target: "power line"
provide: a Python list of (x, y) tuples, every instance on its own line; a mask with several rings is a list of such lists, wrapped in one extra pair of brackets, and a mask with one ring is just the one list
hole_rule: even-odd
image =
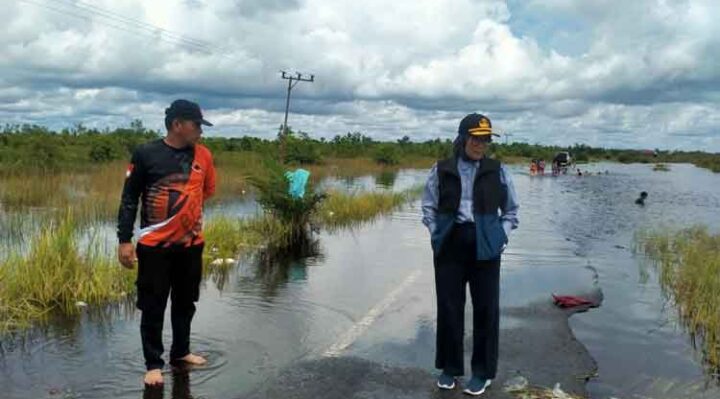
[(191, 38), (186, 36), (140, 20), (134, 19), (101, 7), (79, 1), (67, 0), (49, 0), (67, 6), (71, 6), (98, 16), (135, 26), (143, 30), (149, 31), (151, 33), (162, 33), (171, 38), (188, 44), (206, 47), (211, 47), (210, 43), (197, 39)]
[[(165, 38), (147, 31), (139, 31), (130, 29), (126, 26), (121, 26), (113, 23), (109, 23), (106, 21), (102, 21), (101, 25), (122, 31), (124, 32), (138, 35), (149, 36), (174, 45), (179, 45), (187, 47), (193, 50), (204, 52), (209, 54), (212, 53), (211, 49), (187, 43), (179, 42), (170, 38)], [(92, 15), (80, 14), (71, 11), (67, 8), (57, 7), (47, 4), (29, 0), (18, 0), (18, 1), (33, 5), (62, 14), (89, 21), (93, 21)]]
[[(185, 38), (163, 28), (128, 18), (124, 22), (120, 16), (112, 18), (95, 11), (76, 6), (68, 8), (64, 4), (56, 6), (31, 0), (17, 0), (19, 1), (73, 17), (90, 21), (95, 20), (102, 25), (128, 33), (146, 36), (150, 36), (170, 44), (182, 46), (192, 50), (199, 51), (208, 54), (212, 54), (221, 49), (202, 44), (199, 40)], [(83, 14), (74, 13), (70, 8), (83, 12)], [(93, 16), (105, 19), (101, 22), (96, 20)], [(223, 54), (217, 54), (224, 57), (230, 58)], [(172, 33), (163, 35), (162, 32), (167, 32)], [(139, 24), (144, 24), (144, 27), (140, 27)], [(123, 25), (119, 25), (113, 22), (121, 23)]]

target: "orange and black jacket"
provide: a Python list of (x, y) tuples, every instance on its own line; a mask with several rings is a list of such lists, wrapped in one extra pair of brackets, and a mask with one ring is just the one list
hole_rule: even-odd
[(200, 144), (182, 149), (172, 148), (161, 139), (141, 145), (135, 151), (127, 171), (118, 216), (118, 238), (120, 243), (131, 242), (138, 205), (138, 200), (142, 198), (141, 220), (138, 243), (147, 246), (160, 247), (197, 245), (203, 242), (202, 231), (202, 213), (204, 201), (214, 194), (215, 186), (215, 169), (210, 151)]

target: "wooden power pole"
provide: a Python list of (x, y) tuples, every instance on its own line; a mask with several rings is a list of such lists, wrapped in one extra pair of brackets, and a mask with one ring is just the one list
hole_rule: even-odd
[(297, 83), (302, 82), (314, 82), (314, 74), (309, 75), (309, 77), (305, 76), (299, 72), (293, 75), (281, 70), (281, 78), (289, 81), (288, 84), (286, 102), (284, 121), (282, 127), (282, 134), (280, 138), (280, 142), (281, 148), (280, 147), (281, 162), (284, 162), (285, 150), (285, 138), (288, 133), (288, 124), (287, 124), (290, 100), (291, 92)]

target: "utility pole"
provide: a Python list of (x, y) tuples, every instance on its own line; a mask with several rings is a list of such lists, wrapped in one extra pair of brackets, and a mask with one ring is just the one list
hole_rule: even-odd
[(291, 91), (295, 86), (298, 83), (302, 81), (311, 83), (314, 82), (314, 74), (309, 75), (309, 78), (298, 72), (294, 75), (290, 74), (285, 71), (281, 71), (281, 78), (287, 80), (288, 80), (288, 84), (286, 102), (284, 121), (282, 128), (282, 134), (280, 138), (280, 142), (281, 146), (280, 150), (281, 162), (284, 162), (285, 150), (285, 137), (288, 133), (288, 127), (287, 123)]
[(513, 135), (509, 133), (506, 133), (504, 134), (505, 138), (505, 145), (509, 144), (508, 143), (508, 138)]

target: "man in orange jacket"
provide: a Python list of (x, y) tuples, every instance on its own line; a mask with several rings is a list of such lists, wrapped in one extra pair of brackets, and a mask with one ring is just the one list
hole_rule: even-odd
[[(186, 100), (175, 100), (165, 112), (166, 137), (143, 145), (134, 151), (126, 175), (118, 217), (118, 259), (125, 268), (133, 268), (136, 259), (138, 264), (137, 291), (137, 306), (142, 311), (140, 331), (147, 372), (144, 378), (145, 385), (159, 385), (163, 383), (161, 371), (164, 365), (161, 356), (164, 350), (162, 342), (163, 319), (168, 297), (172, 299), (171, 314), (173, 340), (170, 355), (170, 361), (197, 365), (206, 364), (206, 359), (189, 351), (190, 328), (195, 309), (194, 303), (198, 300), (202, 269), (203, 236), (201, 232), (203, 203), (215, 192), (215, 170), (210, 150), (198, 143), (202, 133), (202, 125), (213, 126), (203, 118), (199, 105)], [(140, 198), (142, 198), (141, 221), (136, 247), (132, 245), (133, 228)]]

